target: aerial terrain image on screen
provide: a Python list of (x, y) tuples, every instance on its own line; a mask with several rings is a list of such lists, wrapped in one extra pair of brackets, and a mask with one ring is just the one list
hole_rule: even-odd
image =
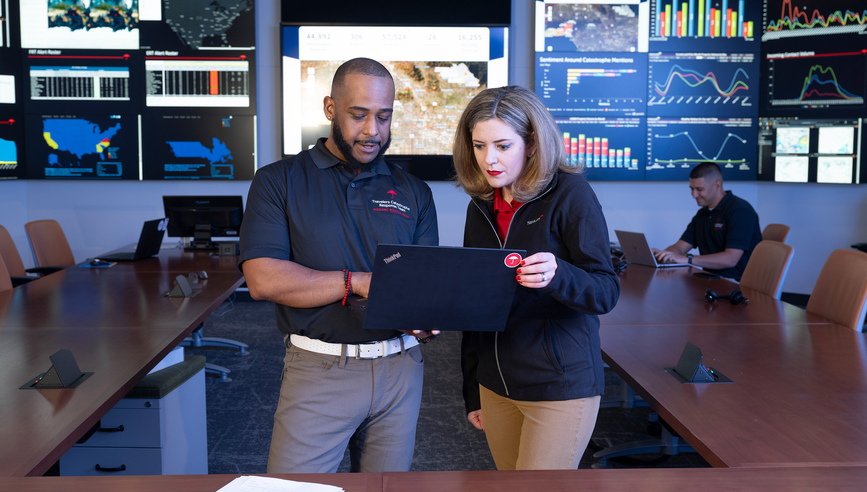
[(590, 4), (551, 4), (552, 12), (551, 20), (546, 20), (545, 31), (546, 44), (555, 46), (554, 51), (566, 50), (566, 45), (561, 43), (567, 40), (573, 45), (572, 49), (579, 52), (607, 51), (612, 52), (635, 52), (638, 48), (638, 33), (639, 19), (636, 6), (624, 5)]
[[(392, 142), (388, 154), (405, 155), (430, 154), (451, 154), (455, 129), (463, 110), (472, 98), (487, 87), (487, 62), (422, 62), (402, 61), (384, 63), (394, 76), (396, 87), (393, 119), (391, 128)], [(309, 127), (328, 125), (323, 112), (322, 100), (329, 92), (334, 73), (342, 61), (301, 61), (302, 107), (302, 126)]]

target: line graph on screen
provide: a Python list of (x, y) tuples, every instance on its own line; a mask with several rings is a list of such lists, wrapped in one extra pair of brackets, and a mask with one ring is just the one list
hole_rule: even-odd
[(864, 94), (865, 68), (861, 52), (848, 54), (834, 54), (785, 59), (771, 60), (771, 66), (774, 74), (771, 81), (770, 103), (772, 107), (799, 106), (811, 105), (828, 107), (835, 106), (860, 106), (864, 104)]
[[(817, 8), (806, 7), (800, 8), (792, 4), (792, 0), (783, 0), (780, 9), (779, 18), (769, 21), (762, 36), (762, 41), (770, 41), (790, 37), (813, 36), (862, 33), (867, 29), (867, 8), (860, 11), (857, 6), (853, 11), (843, 6), (831, 12), (834, 7), (846, 2), (820, 2), (824, 8), (824, 14)], [(814, 0), (812, 3), (818, 6), (819, 2)], [(766, 10), (773, 11), (770, 4)], [(828, 3), (837, 4), (828, 7)], [(859, 2), (847, 2), (856, 4)]]
[(723, 88), (720, 84), (714, 72), (710, 72), (703, 74), (694, 70), (686, 69), (678, 65), (674, 65), (663, 83), (654, 83), (654, 90), (660, 96), (666, 96), (676, 78), (691, 88), (696, 88), (705, 84), (712, 86), (714, 91), (722, 97), (730, 97), (740, 90), (750, 90), (746, 82), (749, 78), (748, 74), (742, 68), (738, 68), (727, 87)]

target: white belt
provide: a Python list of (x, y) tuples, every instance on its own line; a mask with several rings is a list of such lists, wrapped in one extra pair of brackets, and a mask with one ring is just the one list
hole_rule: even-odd
[[(360, 344), (346, 344), (346, 356), (358, 359), (371, 359), (389, 356), (401, 352), (401, 337), (403, 341), (404, 350), (417, 346), (420, 342), (415, 338), (404, 334), (399, 337), (383, 341)], [(341, 356), (343, 344), (326, 342), (299, 335), (293, 334), (289, 336), (291, 344), (301, 349), (326, 355)]]

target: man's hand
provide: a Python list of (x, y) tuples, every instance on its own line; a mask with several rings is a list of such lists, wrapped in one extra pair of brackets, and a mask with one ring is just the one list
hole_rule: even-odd
[(480, 430), (484, 432), (485, 431), (482, 418), (482, 414), (481, 410), (477, 410), (469, 413), (468, 415), (468, 419), (473, 426)]
[(432, 336), (436, 336), (440, 334), (440, 330), (433, 330), (429, 331), (421, 330), (398, 330), (408, 336), (412, 336), (418, 338), (427, 338)]
[(658, 250), (654, 249), (653, 251), (654, 255), (659, 263), (688, 263), (688, 258), (684, 255), (679, 254), (671, 251), (663, 250)]

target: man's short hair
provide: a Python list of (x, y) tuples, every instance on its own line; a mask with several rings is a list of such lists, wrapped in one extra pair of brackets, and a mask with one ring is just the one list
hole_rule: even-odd
[(337, 70), (333, 78), (331, 90), (331, 97), (334, 98), (335, 94), (341, 92), (345, 83), (345, 76), (356, 73), (369, 76), (388, 78), (393, 80), (392, 76), (388, 69), (380, 63), (374, 60), (367, 58), (356, 58), (343, 63)]
[(722, 181), (723, 177), (720, 169), (718, 165), (712, 162), (702, 162), (691, 171), (689, 177), (691, 179), (696, 179), (705, 178), (706, 181), (714, 182), (715, 181)]

